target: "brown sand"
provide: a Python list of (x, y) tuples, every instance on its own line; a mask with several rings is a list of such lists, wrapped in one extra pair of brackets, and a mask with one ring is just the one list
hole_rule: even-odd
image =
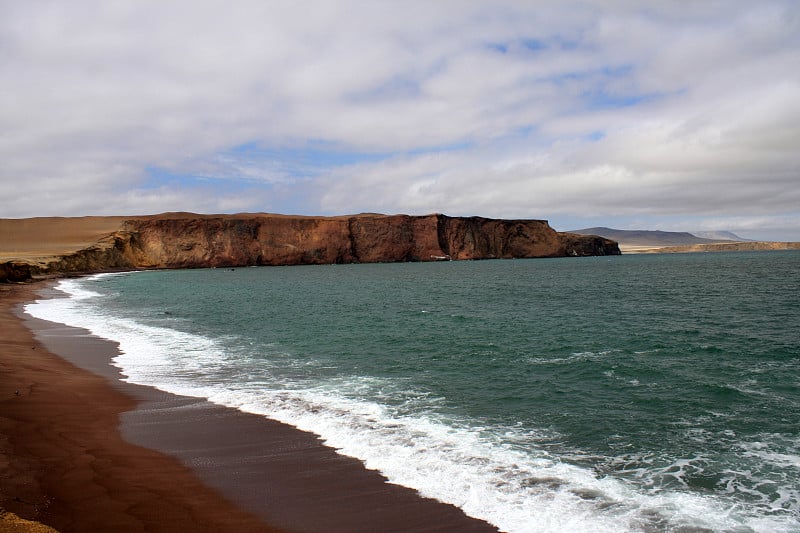
[(267, 524), (288, 531), (497, 531), (487, 523), (467, 517), (458, 508), (421, 497), (413, 490), (387, 483), (379, 473), (365, 469), (359, 461), (338, 455), (312, 435), (261, 417), (123, 382), (107, 361), (116, 348), (112, 343), (84, 335), (78, 330), (38, 320), (18, 317), (20, 303), (35, 297), (31, 286), (0, 287), (0, 463), (6, 473), (0, 480), (0, 506), (25, 518), (39, 520), (61, 531), (267, 531)]

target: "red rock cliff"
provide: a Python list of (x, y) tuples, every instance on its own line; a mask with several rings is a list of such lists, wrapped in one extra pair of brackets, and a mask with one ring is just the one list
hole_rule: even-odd
[(174, 215), (127, 220), (123, 229), (130, 237), (130, 246), (136, 267), (185, 267), (316, 264), (374, 262), (430, 261), (446, 258), (455, 259), (520, 258), (619, 254), (616, 243), (600, 238), (569, 235), (567, 240), (541, 220), (498, 220), (482, 218), (453, 218), (442, 215), (412, 216), (361, 215), (348, 217), (300, 217), (263, 215), (204, 217)]
[[(168, 213), (161, 215), (103, 220), (104, 225), (116, 222), (116, 230), (98, 235), (92, 244), (68, 253), (57, 253), (47, 260), (29, 261), (32, 274), (78, 273), (135, 268), (173, 268), (417, 261), (502, 258), (522, 258), (620, 254), (616, 242), (598, 237), (557, 233), (543, 220), (502, 220), (472, 217), (385, 215), (370, 214), (336, 217), (314, 217), (248, 214), (232, 215), (199, 215), (187, 213)], [(24, 273), (15, 257), (14, 272), (5, 279), (17, 278)], [(77, 219), (68, 219), (74, 227)]]

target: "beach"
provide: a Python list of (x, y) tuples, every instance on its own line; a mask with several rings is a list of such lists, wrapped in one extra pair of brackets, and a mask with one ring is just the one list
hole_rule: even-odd
[(34, 286), (1, 286), (0, 322), (3, 356), (0, 362), (0, 423), (2, 427), (2, 458), (6, 472), (0, 486), (0, 506), (22, 517), (43, 522), (60, 531), (172, 531), (176, 530), (215, 531), (231, 530), (274, 531), (256, 517), (241, 510), (198, 480), (192, 471), (172, 457), (125, 442), (118, 431), (120, 413), (135, 408), (136, 400), (110, 387), (106, 379), (82, 370), (44, 349), (17, 314), (19, 304), (34, 297)]
[(21, 314), (21, 304), (53, 291), (44, 283), (0, 286), (0, 334), (3, 356), (0, 360), (0, 457), (6, 469), (0, 485), (0, 507), (28, 520), (36, 520), (61, 531), (372, 531), (491, 531), (495, 529), (484, 522), (466, 517), (458, 508), (418, 496), (414, 490), (387, 483), (382, 476), (356, 460), (338, 454), (313, 435), (262, 417), (214, 405), (205, 401), (168, 394), (155, 389), (123, 383), (108, 362), (116, 346), (75, 329), (27, 317)]

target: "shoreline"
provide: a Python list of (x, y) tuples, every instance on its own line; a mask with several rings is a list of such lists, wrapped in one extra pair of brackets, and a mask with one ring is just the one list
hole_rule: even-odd
[(220, 531), (231, 530), (275, 532), (279, 529), (269, 527), (260, 519), (243, 511), (198, 480), (191, 470), (172, 457), (124, 441), (118, 430), (120, 414), (135, 407), (136, 400), (113, 388), (107, 379), (79, 368), (47, 350), (20, 316), (21, 306), (37, 297), (37, 289), (47, 288), (44, 284), (0, 286), (0, 345), (3, 355), (0, 365), (0, 424), (1, 428), (0, 456), (6, 472), (0, 482), (0, 506), (25, 519), (38, 521), (64, 533), (72, 531)]
[[(176, 396), (156, 389), (124, 382), (110, 360), (116, 352), (116, 343), (88, 335), (85, 331), (24, 316), (20, 306), (35, 299), (56, 296), (46, 284), (0, 287), (0, 325), (3, 350), (14, 352), (0, 364), (0, 420), (5, 438), (0, 457), (11, 464), (20, 463), (12, 476), (32, 478), (15, 483), (5, 478), (0, 485), (0, 506), (25, 518), (39, 520), (64, 532), (113, 527), (117, 531), (281, 531), (497, 531), (493, 525), (466, 516), (459, 508), (420, 496), (415, 490), (386, 482), (380, 473), (366, 469), (359, 460), (340, 455), (311, 434), (266, 418), (209, 403), (203, 399)], [(55, 405), (43, 395), (60, 393), (79, 400)], [(89, 489), (95, 485), (108, 501), (101, 505)], [(153, 511), (158, 504), (170, 507), (178, 517)], [(57, 453), (55, 445), (77, 448), (75, 455)], [(150, 504), (144, 495), (156, 487), (159, 493)], [(20, 409), (36, 395), (38, 405)], [(23, 484), (31, 494), (15, 496)], [(82, 520), (82, 509), (93, 521)], [(101, 509), (116, 515), (102, 517)], [(104, 471), (93, 470), (101, 461)]]

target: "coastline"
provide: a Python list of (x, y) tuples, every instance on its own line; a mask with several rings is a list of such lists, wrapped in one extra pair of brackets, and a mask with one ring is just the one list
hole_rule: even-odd
[(419, 496), (415, 490), (388, 483), (378, 472), (367, 470), (360, 461), (337, 454), (315, 436), (266, 418), (214, 405), (201, 399), (181, 397), (121, 381), (118, 371), (108, 363), (116, 350), (115, 343), (87, 335), (83, 331), (21, 315), (21, 305), (36, 298), (52, 296), (46, 284), (0, 286), (0, 327), (4, 357), (0, 363), (0, 422), (2, 429), (0, 455), (10, 475), (0, 483), (0, 506), (27, 519), (36, 519), (64, 532), (109, 529), (120, 531), (365, 531), (497, 531), (491, 524), (465, 516), (457, 507)]

